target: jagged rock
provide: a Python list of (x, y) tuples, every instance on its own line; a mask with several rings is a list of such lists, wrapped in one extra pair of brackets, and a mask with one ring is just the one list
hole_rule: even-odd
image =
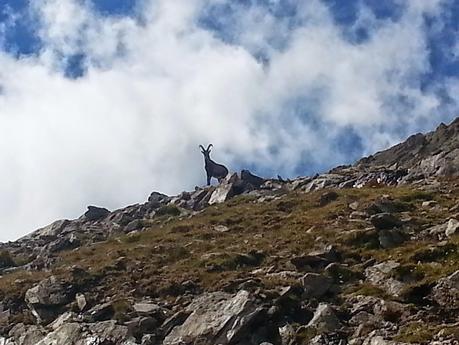
[(88, 210), (84, 215), (85, 219), (89, 221), (96, 221), (102, 219), (106, 217), (110, 214), (110, 211), (105, 208), (98, 207), (94, 206), (88, 206)]
[(440, 305), (447, 308), (459, 308), (459, 271), (454, 272), (454, 273), (447, 277), (440, 279), (438, 283), (432, 290), (432, 296), (435, 301)]
[(279, 332), (281, 339), (281, 345), (288, 345), (292, 343), (294, 341), (295, 337), (295, 329), (289, 324), (285, 324), (284, 326), (280, 327), (279, 328)]
[(144, 226), (144, 224), (142, 219), (135, 219), (130, 222), (125, 226), (124, 230), (126, 233), (140, 229)]
[[(249, 339), (254, 337), (255, 329), (250, 329), (248, 326), (256, 321), (263, 323), (264, 318), (266, 317), (262, 310), (256, 307), (253, 299), (247, 291), (242, 290), (233, 296), (226, 293), (219, 292), (213, 293), (207, 293), (195, 299), (185, 310), (192, 311), (190, 315), (182, 325), (175, 327), (169, 335), (164, 340), (163, 345), (179, 345), (185, 343), (194, 343), (214, 345), (215, 344), (232, 344), (237, 341), (247, 345), (254, 344), (250, 340), (242, 341), (246, 338)], [(255, 344), (257, 345), (264, 340), (263, 339)]]
[(324, 303), (320, 303), (315, 312), (313, 317), (306, 327), (312, 328), (318, 333), (324, 333), (331, 332), (335, 331), (341, 327), (341, 323), (338, 318), (333, 308), (329, 305)]
[(47, 328), (55, 330), (62, 326), (63, 324), (71, 322), (76, 321), (76, 314), (72, 312), (65, 312), (58, 317), (51, 323), (48, 326), (47, 324)]
[(148, 199), (148, 203), (150, 203), (150, 205), (154, 205), (154, 207), (158, 207), (162, 204), (163, 204), (167, 203), (169, 198), (167, 195), (157, 192), (152, 192), (149, 197)]
[(32, 238), (51, 239), (55, 238), (64, 230), (66, 226), (70, 224), (69, 220), (63, 219), (65, 220), (58, 220), (54, 222), (49, 225), (39, 229), (31, 233), (31, 234), (21, 238), (20, 240), (27, 240)]
[(108, 302), (98, 305), (95, 306), (88, 311), (86, 315), (87, 320), (91, 322), (103, 321), (111, 319), (113, 316), (115, 311), (111, 302)]
[(386, 261), (365, 269), (365, 275), (368, 281), (374, 285), (382, 289), (392, 296), (399, 297), (404, 290), (405, 284), (391, 277), (393, 270), (401, 266), (399, 263), (394, 261)]
[(304, 289), (304, 294), (306, 298), (317, 298), (322, 296), (328, 292), (332, 284), (332, 280), (328, 277), (324, 276), (320, 274), (312, 273), (308, 273), (300, 279), (301, 284)]
[(137, 317), (126, 322), (124, 324), (127, 328), (129, 334), (135, 336), (133, 337), (140, 338), (144, 334), (150, 334), (154, 332), (158, 327), (158, 322), (155, 318), (148, 316), (144, 316), (140, 317)]
[(52, 242), (48, 245), (47, 250), (51, 253), (59, 252), (65, 250), (73, 249), (79, 247), (81, 244), (80, 240), (74, 235), (76, 234), (70, 234), (70, 237), (68, 234), (67, 237), (62, 238), (58, 238), (53, 242)]
[(213, 192), (208, 203), (210, 205), (216, 204), (218, 203), (222, 203), (226, 201), (234, 195), (233, 188), (235, 182), (239, 180), (237, 174), (232, 174), (229, 178), (225, 178), (223, 182), (219, 184)]
[(338, 187), (339, 184), (343, 183), (346, 179), (346, 177), (342, 175), (336, 174), (324, 174), (317, 177), (310, 182), (302, 188), (301, 189), (306, 191), (307, 192), (308, 192), (321, 189), (328, 187)]
[(459, 221), (455, 219), (450, 219), (447, 224), (445, 232), (446, 236), (450, 237), (451, 236), (457, 232), (459, 228)]
[(12, 327), (8, 334), (9, 339), (5, 340), (6, 344), (10, 345), (36, 345), (45, 335), (45, 331), (41, 327), (34, 325), (25, 325), (22, 323), (18, 323)]
[(150, 315), (160, 313), (163, 311), (159, 305), (153, 303), (149, 303), (143, 302), (145, 303), (135, 303), (133, 307), (134, 311), (141, 315)]
[(399, 218), (389, 213), (380, 213), (372, 216), (371, 215), (370, 221), (377, 230), (381, 230), (392, 229), (396, 227), (401, 227), (402, 223)]
[(117, 325), (114, 320), (88, 324), (74, 323), (76, 322), (66, 323), (47, 335), (34, 345), (85, 345), (108, 344), (135, 344), (135, 341), (131, 339), (128, 334), (128, 328), (125, 326)]
[(26, 291), (25, 298), (26, 303), (28, 304), (33, 314), (39, 323), (47, 323), (53, 320), (59, 313), (60, 307), (70, 302), (71, 301), (71, 297), (65, 287), (59, 282), (55, 276), (52, 276), (44, 280), (34, 287)]
[(262, 178), (252, 174), (249, 170), (242, 170), (241, 173), (241, 180), (245, 183), (249, 184), (256, 188), (259, 188), (265, 181), (266, 180)]

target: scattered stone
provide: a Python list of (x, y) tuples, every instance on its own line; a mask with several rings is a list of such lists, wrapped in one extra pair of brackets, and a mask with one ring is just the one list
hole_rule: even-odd
[(315, 312), (313, 317), (306, 327), (315, 329), (317, 333), (323, 333), (332, 332), (337, 330), (341, 327), (341, 323), (338, 318), (333, 308), (329, 305), (324, 303), (320, 303)]
[(393, 270), (401, 266), (399, 263), (394, 261), (386, 261), (365, 269), (365, 274), (367, 281), (375, 286), (380, 288), (390, 295), (396, 297), (400, 297), (404, 289), (405, 284), (391, 277)]
[(351, 203), (347, 206), (351, 209), (355, 211), (358, 210), (358, 209), (360, 205), (361, 204), (357, 201), (355, 201)]
[(446, 236), (450, 237), (451, 236), (457, 232), (459, 228), (459, 221), (455, 219), (450, 219), (447, 224), (445, 232)]
[(326, 294), (329, 290), (332, 284), (332, 280), (328, 277), (324, 276), (320, 274), (312, 273), (308, 273), (300, 279), (301, 284), (304, 289), (304, 296), (307, 298), (318, 298)]
[(435, 301), (440, 305), (447, 308), (459, 308), (459, 271), (457, 271), (447, 277), (440, 279), (437, 285), (434, 286), (432, 290), (432, 296)]
[[(175, 327), (167, 337), (163, 340), (163, 345), (178, 345), (184, 342), (189, 343), (193, 343), (199, 340), (199, 344), (206, 344), (210, 345), (217, 344), (232, 344), (237, 339), (241, 343), (249, 345), (254, 344), (251, 340), (256, 332), (256, 328), (251, 328), (248, 326), (256, 321), (263, 325), (267, 325), (267, 320), (263, 321), (265, 317), (261, 309), (256, 308), (253, 299), (247, 291), (242, 290), (233, 296), (220, 292), (203, 294), (197, 298), (185, 309), (192, 313), (181, 326)], [(263, 339), (255, 344), (257, 344), (270, 339)]]
[(99, 305), (97, 305), (92, 308), (88, 311), (86, 315), (86, 319), (90, 322), (95, 322), (109, 320), (113, 317), (115, 311), (111, 302), (107, 302)]
[(161, 311), (161, 307), (159, 305), (151, 303), (135, 303), (133, 307), (133, 308), (138, 314), (145, 315), (151, 315), (157, 313)]
[(421, 206), (424, 208), (432, 208), (438, 206), (438, 202), (433, 200), (428, 200), (430, 201), (426, 201), (422, 202)]
[(25, 298), (26, 303), (28, 304), (33, 314), (39, 323), (48, 323), (60, 314), (60, 307), (70, 302), (71, 298), (63, 285), (59, 282), (55, 276), (52, 276), (44, 280), (34, 287), (26, 291)]
[(401, 227), (402, 223), (399, 218), (389, 213), (380, 213), (374, 215), (370, 217), (370, 221), (377, 230), (379, 230), (392, 229), (396, 227)]
[(228, 226), (223, 225), (217, 225), (213, 227), (214, 230), (218, 232), (227, 232), (231, 230), (227, 227)]

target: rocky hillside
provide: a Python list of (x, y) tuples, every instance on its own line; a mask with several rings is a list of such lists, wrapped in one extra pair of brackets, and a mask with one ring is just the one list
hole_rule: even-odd
[(351, 166), (338, 167), (325, 174), (291, 180), (260, 178), (247, 171), (231, 175), (221, 184), (170, 197), (153, 191), (147, 202), (112, 211), (92, 205), (79, 219), (57, 221), (17, 241), (0, 245), (0, 345), (108, 345), (112, 344), (175, 345), (196, 344), (221, 345), (382, 344), (457, 344), (459, 340), (459, 185), (459, 119), (449, 125), (441, 125), (432, 133), (414, 135), (402, 144), (364, 159)]

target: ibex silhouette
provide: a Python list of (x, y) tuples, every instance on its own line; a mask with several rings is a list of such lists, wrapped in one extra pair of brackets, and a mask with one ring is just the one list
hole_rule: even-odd
[(198, 145), (201, 149), (201, 151), (204, 156), (205, 164), (205, 168), (207, 176), (207, 185), (210, 185), (210, 182), (212, 177), (217, 178), (220, 183), (222, 179), (224, 179), (228, 174), (228, 169), (223, 165), (217, 163), (213, 161), (210, 157), (210, 153), (213, 146), (212, 144), (209, 144), (206, 150), (202, 145)]

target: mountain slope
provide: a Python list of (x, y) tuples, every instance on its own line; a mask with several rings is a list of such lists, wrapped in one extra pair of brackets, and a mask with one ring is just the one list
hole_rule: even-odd
[(449, 126), (441, 126), (434, 132), (409, 138), (406, 142), (357, 162), (354, 166), (339, 167), (326, 174), (286, 181), (261, 179), (246, 171), (229, 177), (219, 186), (201, 188), (172, 197), (153, 192), (147, 202), (112, 211), (91, 206), (79, 219), (58, 221), (15, 242), (2, 244), (0, 256), (1, 279), (0, 344), (20, 345), (33, 344), (130, 344), (235, 344), (244, 345), (275, 344), (399, 344), (403, 343), (452, 344), (458, 340), (459, 304), (459, 181), (457, 177), (458, 119)]

